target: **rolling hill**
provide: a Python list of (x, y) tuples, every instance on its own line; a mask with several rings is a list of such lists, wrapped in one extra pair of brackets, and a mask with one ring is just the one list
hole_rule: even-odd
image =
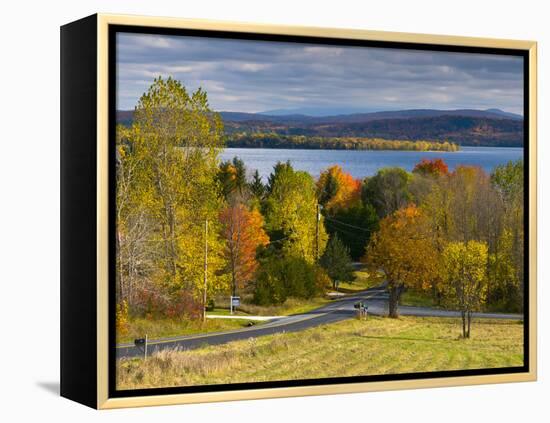
[[(481, 110), (470, 109), (450, 110), (414, 109), (412, 110), (371, 112), (329, 116), (312, 116), (300, 114), (278, 115), (269, 115), (260, 113), (220, 112), (228, 138), (235, 134), (272, 133), (283, 135), (297, 135), (321, 137), (363, 137), (393, 140), (426, 140), (441, 141), (446, 140), (465, 146), (523, 147), (523, 120), (522, 116), (495, 109)], [(133, 111), (117, 111), (117, 122), (126, 125), (132, 123)]]

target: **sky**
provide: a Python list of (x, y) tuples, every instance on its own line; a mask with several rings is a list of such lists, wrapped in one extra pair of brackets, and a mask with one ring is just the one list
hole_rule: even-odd
[(211, 108), (216, 111), (259, 112), (284, 109), (293, 110), (310, 110), (312, 114), (330, 114), (334, 112), (349, 112), (414, 109), (459, 109), (463, 108), (482, 109), (495, 108), (519, 114), (523, 114), (523, 61), (522, 57), (364, 47), (352, 47), (179, 36), (119, 33), (117, 37), (117, 110), (132, 110), (141, 96), (158, 76), (171, 76), (180, 81), (190, 93), (200, 87), (206, 90)]

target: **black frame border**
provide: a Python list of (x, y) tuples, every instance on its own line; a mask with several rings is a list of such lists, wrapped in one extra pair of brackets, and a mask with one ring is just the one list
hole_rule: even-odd
[[(381, 41), (309, 36), (282, 35), (199, 29), (171, 28), (130, 25), (108, 24), (108, 100), (109, 104), (108, 117), (108, 197), (109, 208), (108, 219), (108, 324), (109, 330), (108, 353), (108, 398), (117, 398), (160, 395), (215, 392), (293, 387), (324, 386), (370, 382), (399, 381), (422, 379), (528, 373), (530, 369), (530, 322), (529, 291), (530, 279), (530, 246), (529, 242), (530, 224), (530, 133), (529, 129), (530, 117), (530, 71), (529, 50), (486, 47), (478, 47), (390, 41)], [(522, 57), (524, 81), (523, 88), (524, 180), (524, 356), (524, 365), (515, 367), (411, 373), (384, 375), (357, 376), (314, 379), (226, 384), (120, 390), (116, 389), (116, 383), (115, 284), (110, 281), (115, 281), (116, 269), (114, 255), (115, 247), (116, 175), (115, 145), (116, 141), (116, 37), (118, 33), (185, 36), (271, 42), (279, 42), (357, 47), (368, 47), (404, 50), (502, 55)]]

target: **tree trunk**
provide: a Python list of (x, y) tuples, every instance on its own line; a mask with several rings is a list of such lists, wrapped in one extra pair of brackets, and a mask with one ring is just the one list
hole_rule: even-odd
[(122, 258), (121, 243), (120, 236), (120, 232), (117, 228), (116, 233), (116, 248), (118, 259), (118, 268), (116, 274), (117, 283), (118, 289), (117, 302), (120, 302), (126, 299), (125, 296), (124, 290), (123, 267)]
[(463, 334), (463, 338), (466, 338), (466, 315), (465, 311), (461, 311), (462, 323)]
[(233, 266), (232, 273), (232, 296), (236, 296), (237, 283), (236, 276), (236, 271), (234, 267)]
[(389, 289), (389, 318), (399, 318), (398, 309), (399, 302), (403, 289), (403, 285), (395, 285), (393, 283)]
[(472, 313), (473, 312), (469, 311), (467, 313), (468, 322), (467, 323), (467, 338), (471, 338), (470, 337), (471, 319)]

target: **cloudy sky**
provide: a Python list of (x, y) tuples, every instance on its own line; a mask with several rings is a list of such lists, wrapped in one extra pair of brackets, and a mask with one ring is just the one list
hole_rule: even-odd
[(432, 108), (443, 109), (474, 108), (478, 109), (497, 108), (519, 114), (523, 113), (523, 58), (506, 56), (355, 47), (326, 46), (291, 43), (118, 33), (117, 38), (117, 109), (133, 109), (141, 95), (157, 76), (171, 76), (181, 81), (190, 92), (201, 86), (207, 91), (211, 107), (218, 111), (259, 112), (282, 109), (314, 109), (316, 114), (336, 112)]

